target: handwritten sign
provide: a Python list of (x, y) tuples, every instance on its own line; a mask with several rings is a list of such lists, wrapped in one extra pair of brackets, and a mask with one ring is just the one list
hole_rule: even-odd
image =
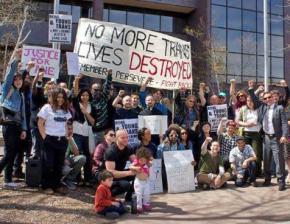
[(67, 65), (68, 75), (78, 75), (79, 73), (79, 66), (78, 55), (76, 53), (70, 52), (66, 52)]
[(125, 129), (128, 133), (128, 144), (131, 146), (133, 146), (139, 143), (137, 135), (138, 135), (138, 119), (118, 119), (120, 120), (115, 120), (115, 131), (116, 131), (120, 129)]
[(216, 132), (218, 128), (218, 126), (222, 118), (228, 117), (228, 111), (226, 103), (221, 105), (207, 106), (208, 116), (208, 121), (211, 125), (211, 131)]
[(62, 43), (69, 44), (71, 43), (72, 23), (72, 17), (71, 15), (51, 14), (49, 16), (49, 43)]
[(159, 115), (151, 115), (147, 116), (138, 116), (138, 128), (140, 129), (144, 127), (148, 128), (151, 132), (151, 134), (157, 135), (164, 134), (165, 134), (166, 130), (167, 130), (168, 126), (167, 116)]
[(49, 78), (53, 78), (57, 79), (59, 75), (60, 53), (61, 55), (60, 50), (49, 48), (35, 46), (31, 46), (25, 45), (23, 48), (22, 55), (22, 59), (21, 61), (23, 70), (29, 61), (33, 61), (37, 64), (36, 65), (32, 70), (31, 68), (30, 74), (31, 76), (35, 76), (38, 71), (39, 67), (44, 68), (45, 76), (43, 77)]
[(153, 194), (161, 193), (163, 192), (162, 175), (162, 166), (161, 159), (155, 159), (152, 161), (152, 165), (150, 168), (149, 180), (150, 182), (150, 193)]
[(183, 150), (179, 151), (164, 151), (163, 153), (165, 166), (166, 170), (168, 186), (168, 193), (178, 193), (191, 191), (195, 190), (195, 186), (194, 167), (190, 164), (193, 160), (193, 155), (191, 150)]
[(86, 75), (105, 79), (109, 68), (113, 69), (113, 80), (117, 82), (133, 84), (141, 84), (148, 77), (154, 78), (147, 86), (164, 89), (178, 89), (183, 88), (192, 89), (192, 83), (191, 46), (189, 42), (167, 35), (160, 33), (130, 26), (125, 25), (93, 20), (82, 18), (79, 22), (77, 34), (74, 48), (74, 52), (78, 53), (80, 64), (80, 70)]

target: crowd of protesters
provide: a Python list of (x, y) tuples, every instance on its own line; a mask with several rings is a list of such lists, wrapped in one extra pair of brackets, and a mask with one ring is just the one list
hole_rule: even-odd
[[(290, 183), (290, 174), (286, 172), (285, 163), (290, 169), (290, 149), (288, 139), (288, 128), (290, 124), (290, 110), (289, 89), (285, 81), (281, 80), (282, 94), (275, 90), (265, 92), (263, 86), (255, 87), (254, 81), (249, 81), (246, 90), (236, 90), (235, 80), (231, 80), (229, 95), (224, 92), (212, 93), (204, 82), (200, 83), (197, 96), (192, 95), (189, 91), (182, 89), (173, 100), (164, 97), (161, 90), (156, 89), (149, 93), (147, 89), (150, 78), (141, 84), (140, 92), (128, 94), (122, 89), (114, 96), (111, 70), (107, 70), (107, 76), (103, 84), (95, 83), (87, 88), (80, 88), (81, 74), (75, 77), (72, 89), (68, 89), (65, 83), (56, 83), (44, 78), (44, 71), (40, 68), (32, 79), (29, 74), (34, 65), (32, 61), (28, 63), (24, 71), (20, 70), (21, 50), (18, 50), (14, 59), (8, 66), (2, 86), (1, 101), (2, 124), (4, 143), (4, 155), (0, 162), (0, 172), (4, 171), (4, 188), (17, 188), (17, 183), (13, 182), (13, 177), (24, 178), (23, 162), (29, 158), (39, 158), (42, 163), (42, 176), (41, 187), (45, 193), (51, 194), (55, 192), (64, 193), (68, 190), (75, 190), (77, 185), (94, 186), (98, 183), (95, 199), (95, 208), (98, 213), (118, 216), (125, 212), (122, 202), (112, 198), (125, 193), (125, 201), (131, 201), (133, 192), (137, 195), (137, 208), (139, 213), (150, 209), (149, 169), (153, 159), (163, 159), (163, 151), (192, 150), (194, 160), (191, 164), (195, 170), (198, 184), (202, 189), (215, 189), (227, 186), (227, 181), (232, 180), (239, 187), (249, 184), (257, 188), (256, 177), (264, 178), (263, 186), (270, 186), (273, 175), (277, 176), (278, 190), (286, 190), (286, 183)], [(115, 132), (114, 120), (138, 118), (138, 115), (168, 115), (168, 129), (164, 135), (151, 135), (149, 128), (139, 128), (138, 133), (139, 144), (132, 146), (128, 144), (128, 132), (124, 129)], [(221, 119), (217, 130), (213, 131), (208, 119), (208, 106), (227, 104), (228, 116)], [(128, 168), (127, 164), (128, 160), (132, 162)]]

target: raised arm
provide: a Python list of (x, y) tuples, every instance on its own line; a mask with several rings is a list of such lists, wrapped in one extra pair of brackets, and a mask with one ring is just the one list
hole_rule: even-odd
[(103, 92), (104, 96), (108, 97), (106, 98), (109, 99), (109, 95), (112, 81), (112, 69), (110, 69), (109, 71), (108, 69), (108, 74), (105, 82), (103, 86)]
[(73, 96), (76, 97), (77, 97), (77, 96), (79, 92), (79, 83), (80, 79), (84, 76), (81, 74), (80, 74), (76, 76), (75, 79), (73, 83)]
[(232, 104), (234, 104), (238, 101), (237, 100), (235, 92), (236, 94), (236, 88), (235, 83), (236, 85), (236, 81), (235, 79), (231, 79), (230, 82), (230, 97)]
[(120, 90), (118, 94), (114, 100), (112, 104), (113, 107), (116, 108), (122, 108), (122, 103), (121, 103), (123, 98), (125, 95), (125, 90)]
[(201, 102), (201, 105), (204, 106), (206, 105), (205, 90), (205, 86), (206, 86), (204, 82), (201, 82), (199, 85), (199, 93), (198, 91), (199, 98)]
[(201, 154), (204, 155), (207, 153), (208, 144), (212, 141), (212, 138), (211, 137), (207, 137), (203, 143), (201, 147)]
[(229, 120), (226, 118), (222, 118), (218, 126), (217, 133), (218, 136), (220, 136), (223, 132), (225, 125), (225, 123)]
[(262, 104), (259, 99), (255, 93), (254, 88), (254, 82), (253, 80), (249, 80), (248, 83), (248, 92), (254, 104), (254, 108), (256, 109), (260, 107)]

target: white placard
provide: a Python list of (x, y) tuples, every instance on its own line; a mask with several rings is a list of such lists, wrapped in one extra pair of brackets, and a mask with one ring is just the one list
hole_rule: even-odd
[(115, 120), (115, 131), (116, 131), (120, 129), (125, 129), (128, 133), (128, 144), (131, 146), (133, 146), (139, 143), (137, 135), (138, 135), (138, 119), (118, 119), (120, 120)]
[(140, 129), (144, 127), (148, 128), (151, 132), (151, 134), (157, 135), (164, 134), (168, 128), (168, 117), (165, 115), (155, 115), (143, 116), (139, 115), (138, 118), (138, 129)]
[(31, 68), (30, 75), (34, 77), (37, 73), (39, 68), (42, 67), (44, 68), (45, 76), (43, 77), (57, 79), (59, 75), (60, 53), (61, 55), (60, 50), (56, 49), (49, 48), (36, 46), (32, 46), (24, 45), (22, 53), (21, 63), (22, 65), (22, 69), (25, 69), (26, 64), (30, 61), (35, 61), (36, 65), (32, 70)]
[(211, 130), (212, 132), (216, 132), (218, 128), (218, 126), (222, 118), (228, 118), (228, 112), (227, 105), (225, 104), (221, 104), (223, 105), (219, 105), (207, 106), (208, 117), (208, 121), (211, 125)]
[(190, 164), (193, 160), (193, 155), (191, 150), (182, 150), (178, 151), (164, 151), (163, 154), (164, 161), (166, 170), (168, 187), (168, 193), (177, 193), (193, 191), (195, 190), (195, 186), (194, 167)]
[(149, 178), (150, 184), (150, 193), (152, 194), (163, 193), (162, 175), (162, 166), (161, 159), (155, 159), (152, 161), (152, 165), (150, 168), (150, 174)]
[(48, 40), (49, 38), (49, 43), (56, 43), (71, 44), (72, 24), (72, 17), (71, 15), (51, 14), (49, 16), (49, 35)]
[(74, 50), (78, 55), (80, 63), (80, 69), (83, 74), (104, 79), (106, 78), (108, 69), (113, 69), (113, 80), (117, 82), (141, 85), (149, 76), (154, 79), (147, 84), (150, 87), (165, 89), (178, 89), (183, 88), (192, 89), (192, 74), (191, 43), (165, 34), (126, 25), (88, 19), (82, 18), (79, 21)]
[(76, 53), (70, 52), (66, 52), (67, 66), (68, 75), (78, 75), (79, 73), (79, 64), (78, 55)]

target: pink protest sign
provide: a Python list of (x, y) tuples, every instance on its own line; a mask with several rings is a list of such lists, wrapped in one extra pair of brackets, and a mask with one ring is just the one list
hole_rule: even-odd
[(34, 46), (27, 46), (26, 44), (23, 48), (22, 57), (21, 64), (22, 62), (22, 68), (24, 68), (29, 61), (33, 61), (37, 64), (36, 65), (30, 72), (30, 76), (35, 76), (37, 72), (40, 67), (43, 67), (45, 72), (45, 76), (43, 77), (49, 78), (53, 78), (57, 79), (59, 75), (60, 54), (60, 50), (49, 48)]

